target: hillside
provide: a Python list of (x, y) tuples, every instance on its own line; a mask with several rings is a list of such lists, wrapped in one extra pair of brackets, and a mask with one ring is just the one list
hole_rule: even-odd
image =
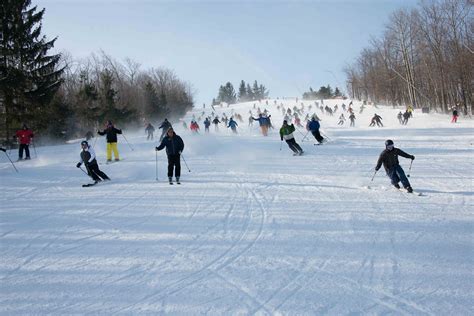
[[(399, 125), (396, 116), (400, 109), (369, 106), (359, 115), (360, 103), (354, 103), (356, 127), (337, 126), (340, 110), (332, 117), (314, 109), (314, 101), (304, 101), (306, 115), (309, 104), (321, 119), (322, 131), (331, 141), (316, 147), (310, 134), (303, 143), (304, 127), (294, 133), (305, 152), (304, 156), (293, 156), (287, 145), (280, 142), (278, 131), (284, 115), (276, 107), (283, 102), (285, 107), (301, 106), (301, 102), (289, 99), (264, 102), (251, 102), (215, 108), (218, 115), (236, 113), (243, 115), (236, 135), (221, 125), (218, 133), (212, 126), (206, 135), (200, 119), (201, 133), (195, 136), (179, 122), (172, 123), (185, 142), (184, 157), (190, 172), (182, 160), (182, 185), (168, 185), (166, 177), (166, 156), (163, 150), (155, 156), (156, 142), (147, 141), (144, 131), (125, 133), (134, 150), (129, 149), (123, 138), (119, 138), (120, 162), (105, 165), (105, 139), (99, 138), (95, 147), (101, 168), (113, 181), (82, 189), (81, 184), (91, 181), (75, 166), (81, 149), (77, 143), (37, 148), (38, 158), (15, 164), (20, 171), (16, 173), (4, 154), (0, 152), (0, 197), (1, 209), (0, 314), (212, 314), (305, 315), (328, 314), (408, 314), (473, 315), (473, 238), (474, 122), (463, 118), (454, 125), (446, 115), (415, 113), (406, 126)], [(415, 156), (409, 180), (420, 197), (393, 189), (382, 168), (371, 182), (374, 167), (386, 139), (392, 139), (396, 146)], [(268, 109), (275, 127), (266, 138), (260, 134), (257, 122), (248, 127), (249, 110), (256, 116), (253, 103), (262, 110)], [(194, 109), (183, 120), (189, 125), (190, 119), (210, 114), (212, 109)], [(382, 116), (384, 128), (368, 127), (374, 112)], [(341, 107), (342, 100), (324, 100), (325, 105)], [(410, 160), (400, 158), (401, 164), (408, 174)], [(158, 182), (154, 177), (157, 156)]]

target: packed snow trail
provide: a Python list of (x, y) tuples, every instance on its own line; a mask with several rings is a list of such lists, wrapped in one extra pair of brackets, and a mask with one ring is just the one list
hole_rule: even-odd
[[(466, 119), (450, 125), (448, 116), (415, 114), (407, 126), (398, 125), (396, 109), (378, 107), (375, 112), (383, 117), (385, 128), (368, 128), (369, 120), (376, 110), (369, 107), (360, 115), (356, 104), (356, 127), (337, 126), (339, 111), (332, 118), (319, 112), (323, 131), (332, 141), (326, 145), (313, 146), (314, 138), (310, 135), (301, 143), (302, 135), (296, 132), (296, 138), (306, 155), (295, 157), (284, 143), (280, 152), (279, 128), (283, 117), (271, 102), (268, 107), (275, 129), (266, 137), (261, 136), (257, 123), (248, 128), (245, 115), (253, 108), (253, 102), (215, 109), (220, 114), (233, 110), (244, 116), (237, 135), (222, 127), (217, 134), (211, 125), (209, 134), (192, 135), (177, 122), (173, 125), (186, 144), (184, 155), (192, 173), (182, 164), (182, 186), (167, 185), (165, 153), (158, 153), (159, 181), (155, 181), (155, 143), (146, 141), (146, 134), (126, 134), (135, 151), (119, 140), (121, 162), (105, 165), (105, 140), (100, 138), (95, 146), (100, 166), (113, 180), (87, 189), (80, 186), (90, 180), (75, 167), (81, 149), (78, 143), (38, 148), (39, 158), (18, 163), (19, 175), (5, 157), (0, 157), (1, 192), (0, 243), (2, 255), (0, 263), (0, 314), (144, 314), (148, 313), (199, 314), (331, 314), (397, 314), (414, 315), (473, 314), (473, 164), (474, 124)], [(410, 179), (415, 190), (426, 196), (410, 195), (392, 188), (382, 169), (370, 182), (376, 162), (386, 138), (393, 139), (396, 146), (415, 156)], [(193, 114), (198, 118), (203, 110), (196, 110), (185, 118), (188, 124)], [(401, 166), (408, 172), (409, 160), (400, 157)], [(296, 103), (286, 99), (285, 105), (291, 107)], [(334, 104), (341, 101), (325, 100), (325, 104)]]

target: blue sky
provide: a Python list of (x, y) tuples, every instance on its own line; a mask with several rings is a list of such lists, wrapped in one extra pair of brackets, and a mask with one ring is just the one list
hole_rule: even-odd
[(151, 1), (99, 0), (91, 1), (61, 0), (33, 0), (33, 4), (46, 9), (42, 32), (49, 38), (58, 36), (55, 49), (68, 51), (76, 58), (81, 58), (102, 50), (120, 61), (128, 57), (142, 64), (142, 68), (166, 67), (174, 70), (180, 79), (191, 83), (196, 92), (195, 96), (196, 104), (208, 103), (217, 95), (218, 87), (228, 81), (232, 82), (237, 90), (240, 79), (251, 83), (255, 80), (269, 88), (271, 97), (299, 96), (311, 86), (316, 89), (323, 85), (339, 86), (345, 92), (345, 78), (342, 70), (346, 64), (353, 62), (361, 50), (368, 45), (370, 38), (381, 34), (391, 12), (400, 8), (416, 6), (416, 1), (401, 0), (295, 1)]

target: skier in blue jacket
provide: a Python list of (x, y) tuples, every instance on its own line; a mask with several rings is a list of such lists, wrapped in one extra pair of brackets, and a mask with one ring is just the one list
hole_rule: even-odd
[(174, 170), (177, 184), (180, 184), (180, 177), (181, 171), (180, 160), (180, 156), (184, 148), (184, 143), (181, 137), (174, 132), (173, 128), (169, 128), (166, 135), (159, 146), (155, 148), (157, 152), (166, 147), (166, 151), (168, 158), (168, 175), (169, 183), (172, 184), (173, 168)]
[(319, 131), (320, 127), (320, 123), (317, 121), (315, 117), (312, 117), (311, 121), (308, 122), (307, 126), (307, 130), (309, 130), (318, 142), (320, 144), (324, 142), (324, 138), (321, 135)]

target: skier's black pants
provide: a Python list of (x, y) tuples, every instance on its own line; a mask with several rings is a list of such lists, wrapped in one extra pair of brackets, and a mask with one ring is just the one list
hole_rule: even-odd
[(175, 177), (180, 177), (181, 170), (180, 161), (180, 156), (179, 154), (177, 155), (168, 155), (168, 177), (172, 177), (173, 175), (173, 167), (175, 172)]
[(19, 159), (22, 159), (23, 155), (23, 151), (25, 150), (25, 156), (28, 160), (30, 157), (29, 145), (27, 144), (20, 144), (19, 147)]
[(286, 142), (291, 150), (297, 153), (303, 152), (302, 148), (297, 144), (294, 138), (286, 140)]
[(153, 140), (153, 133), (151, 132), (149, 132), (147, 138), (147, 140), (151, 140), (149, 139)]
[(88, 175), (92, 177), (94, 181), (100, 181), (101, 179), (106, 180), (110, 178), (103, 172), (101, 170), (100, 172), (97, 162), (93, 162), (93, 163), (86, 164), (86, 168), (88, 172)]
[(315, 130), (310, 132), (312, 133), (312, 134), (319, 143), (321, 143), (324, 139), (321, 135), (319, 131), (320, 130)]
[(404, 171), (400, 165), (396, 165), (391, 168), (392, 169), (387, 170), (387, 174), (391, 180), (392, 185), (397, 185), (401, 181), (404, 188), (407, 188), (411, 186), (404, 172)]

